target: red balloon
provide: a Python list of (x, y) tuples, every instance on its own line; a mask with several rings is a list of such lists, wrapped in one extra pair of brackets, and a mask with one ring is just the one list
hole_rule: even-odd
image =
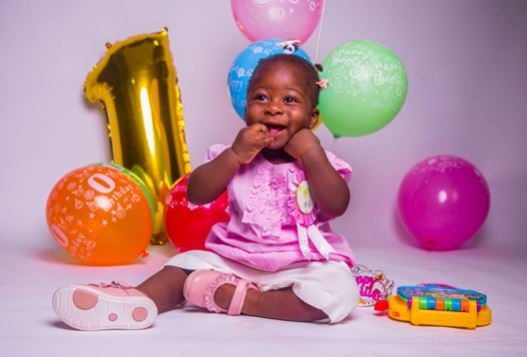
[(230, 218), (227, 212), (228, 204), (228, 199), (227, 192), (222, 193), (216, 200), (208, 204), (198, 206), (191, 203), (187, 200), (187, 187), (189, 175), (185, 175), (175, 183), (171, 190), (166, 202), (165, 225), (167, 234), (172, 244), (181, 252), (192, 250), (205, 250), (205, 240), (213, 225), (220, 222), (228, 222)]

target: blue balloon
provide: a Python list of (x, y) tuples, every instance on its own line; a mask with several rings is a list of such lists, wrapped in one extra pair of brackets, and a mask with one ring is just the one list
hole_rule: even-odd
[(238, 55), (231, 66), (228, 77), (229, 90), (232, 104), (238, 115), (244, 120), (247, 98), (246, 98), (249, 80), (260, 59), (266, 58), (273, 55), (280, 54), (290, 54), (297, 55), (311, 62), (311, 60), (307, 53), (290, 41), (274, 39), (263, 39), (255, 42), (251, 44)]

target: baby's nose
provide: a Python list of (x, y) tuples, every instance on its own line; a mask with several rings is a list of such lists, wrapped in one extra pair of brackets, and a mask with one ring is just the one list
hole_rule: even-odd
[(278, 114), (283, 112), (283, 109), (281, 104), (276, 102), (270, 102), (268, 106), (267, 107), (267, 112), (270, 114)]

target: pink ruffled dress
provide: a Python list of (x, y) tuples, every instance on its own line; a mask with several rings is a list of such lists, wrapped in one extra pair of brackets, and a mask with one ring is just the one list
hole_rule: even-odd
[[(314, 261), (341, 261), (352, 267), (354, 261), (350, 247), (344, 237), (332, 231), (329, 224), (330, 217), (324, 217), (311, 199), (304, 171), (298, 162), (275, 164), (271, 163), (260, 154), (250, 164), (242, 166), (228, 186), (230, 222), (226, 223), (217, 223), (212, 229), (206, 241), (207, 249), (219, 255), (250, 267), (265, 271), (277, 271), (289, 268), (302, 266)], [(351, 176), (351, 169), (348, 164), (331, 153), (326, 151), (329, 162), (348, 183)], [(208, 152), (208, 159), (212, 160), (228, 147), (223, 145), (213, 145)]]

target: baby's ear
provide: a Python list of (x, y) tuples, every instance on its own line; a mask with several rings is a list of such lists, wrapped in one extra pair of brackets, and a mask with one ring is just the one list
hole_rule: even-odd
[(313, 129), (317, 127), (319, 125), (320, 121), (320, 113), (318, 109), (316, 108), (314, 108), (311, 115), (309, 122), (309, 129)]

